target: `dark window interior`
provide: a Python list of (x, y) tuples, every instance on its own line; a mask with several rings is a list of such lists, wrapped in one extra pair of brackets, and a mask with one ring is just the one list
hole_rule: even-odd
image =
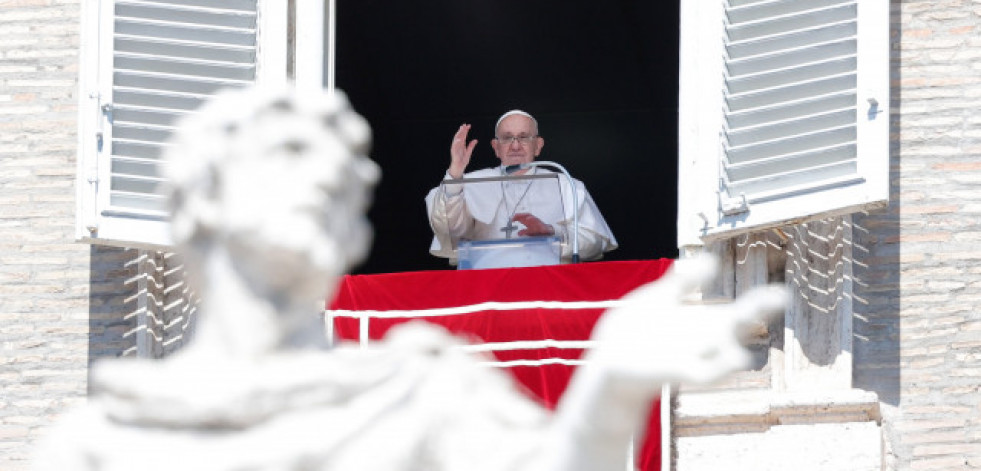
[(376, 0), (339, 0), (337, 7), (337, 85), (347, 93), (354, 107), (370, 121), (374, 132), (372, 156), (384, 170), (370, 217), (377, 233), (370, 258), (357, 272), (371, 273), (450, 268), (445, 260), (428, 255), (432, 235), (425, 214), (424, 195), (440, 181), (449, 163), (450, 138), (463, 121), (473, 124), (471, 136), (479, 141), (468, 171), (498, 165), (489, 143), (497, 117), (509, 109), (520, 108), (537, 116), (546, 145), (540, 159), (560, 162), (589, 189), (619, 241), (620, 248), (606, 255), (606, 261), (676, 257), (678, 34), (678, 3), (644, 0), (585, 1), (581, 0), (440, 0), (418, 1)]

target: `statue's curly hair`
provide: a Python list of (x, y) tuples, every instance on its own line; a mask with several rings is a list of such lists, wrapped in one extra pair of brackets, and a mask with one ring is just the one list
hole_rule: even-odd
[(338, 151), (324, 156), (323, 165), (334, 167), (333, 177), (327, 186), (331, 219), (330, 229), (337, 239), (349, 241), (345, 248), (345, 265), (349, 267), (363, 259), (370, 245), (370, 231), (365, 218), (372, 190), (380, 175), (379, 167), (367, 157), (371, 139), (370, 127), (365, 119), (352, 110), (345, 95), (339, 91), (332, 93), (321, 91), (301, 93), (291, 86), (277, 87), (255, 86), (221, 92), (195, 112), (179, 122), (178, 129), (164, 155), (169, 191), (173, 241), (186, 252), (193, 252), (214, 242), (215, 233), (225, 229), (217, 226), (228, 222), (220, 219), (218, 202), (226, 174), (221, 170), (227, 166), (245, 164), (254, 159), (283, 158), (304, 153), (315, 141)]

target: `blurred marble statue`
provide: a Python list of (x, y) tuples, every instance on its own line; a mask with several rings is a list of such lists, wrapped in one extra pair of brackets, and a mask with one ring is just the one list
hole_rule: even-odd
[(727, 306), (691, 304), (685, 297), (714, 274), (712, 261), (698, 258), (677, 262), (669, 275), (626, 296), (624, 305), (606, 312), (594, 332), (599, 346), (587, 354), (588, 364), (579, 368), (556, 413), (550, 414), (516, 389), (506, 372), (475, 366), (476, 359), (454, 346), (458, 341), (439, 328), (423, 323), (406, 323), (373, 349), (325, 348), (321, 317), (323, 302), (342, 274), (366, 255), (372, 235), (365, 214), (380, 169), (366, 157), (371, 133), (366, 121), (350, 109), (343, 94), (300, 95), (290, 90), (251, 89), (224, 93), (183, 123), (166, 155), (172, 194), (174, 239), (203, 303), (195, 341), (166, 360), (109, 360), (96, 365), (91, 375), (92, 395), (88, 405), (65, 416), (39, 448), (38, 468), (44, 470), (458, 470), (620, 470), (626, 467), (625, 445), (632, 435), (641, 433), (648, 406), (665, 382), (712, 381), (749, 363), (733, 332), (738, 325), (782, 308), (783, 293), (760, 289)]

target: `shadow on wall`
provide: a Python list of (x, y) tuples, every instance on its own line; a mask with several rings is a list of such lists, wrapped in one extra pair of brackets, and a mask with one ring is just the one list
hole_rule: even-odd
[(847, 306), (848, 291), (846, 270), (850, 263), (854, 267), (853, 243), (854, 239), (852, 218), (845, 216), (818, 220), (787, 227), (784, 233), (788, 240), (786, 249), (787, 283), (795, 294), (787, 328), (792, 330), (802, 353), (810, 364), (827, 367), (833, 365), (848, 346), (842, 345), (840, 339), (852, 313)]
[(136, 261), (138, 256), (138, 250), (95, 245), (90, 247), (89, 302), (89, 327), (88, 360), (90, 365), (98, 359), (128, 356), (135, 356), (135, 335), (137, 324), (138, 295), (133, 286), (138, 274)]
[(177, 350), (192, 337), (196, 310), (196, 297), (185, 282), (183, 266), (175, 254), (93, 245), (90, 250), (89, 340), (88, 357), (90, 363), (102, 358), (128, 357), (161, 358)]
[[(853, 387), (875, 392), (883, 403), (898, 406), (900, 402), (900, 286), (901, 282), (900, 205), (900, 130), (901, 116), (899, 111), (902, 100), (899, 84), (901, 80), (901, 31), (898, 9), (894, 8), (891, 15), (890, 60), (890, 149), (890, 199), (887, 208), (854, 216), (853, 253), (855, 260), (854, 270), (853, 365)], [(892, 6), (901, 3), (894, 0)]]

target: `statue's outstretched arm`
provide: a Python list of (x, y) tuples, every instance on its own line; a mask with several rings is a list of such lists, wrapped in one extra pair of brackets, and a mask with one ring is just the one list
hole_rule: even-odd
[(598, 345), (586, 355), (587, 363), (577, 371), (559, 406), (550, 440), (551, 447), (539, 469), (571, 471), (575, 470), (626, 469), (626, 445), (633, 436), (642, 434), (652, 400), (657, 397), (663, 384), (682, 382), (708, 383), (749, 365), (750, 356), (737, 339), (737, 328), (742, 324), (781, 312), (787, 296), (782, 288), (766, 287), (750, 291), (731, 304), (719, 305), (700, 304), (686, 300), (700, 285), (712, 279), (717, 269), (714, 259), (698, 257), (677, 262), (668, 274), (660, 280), (639, 288), (626, 296), (620, 306), (610, 309), (600, 320), (592, 334)]

